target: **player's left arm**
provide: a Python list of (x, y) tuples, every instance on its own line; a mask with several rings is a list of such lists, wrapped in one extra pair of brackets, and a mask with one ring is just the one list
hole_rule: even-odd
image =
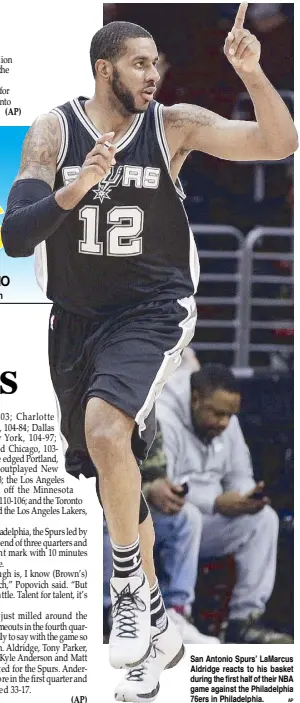
[(243, 27), (248, 2), (242, 3), (239, 8), (232, 31), (227, 36), (224, 47), (225, 55), (243, 82), (252, 100), (254, 106), (256, 121), (229, 120), (204, 108), (193, 105), (183, 104), (164, 108), (164, 120), (167, 138), (172, 155), (179, 151), (199, 150), (220, 158), (235, 161), (275, 160), (284, 158), (293, 153), (298, 147), (297, 132), (291, 116), (283, 100), (264, 74), (259, 64), (261, 48), (260, 41)]

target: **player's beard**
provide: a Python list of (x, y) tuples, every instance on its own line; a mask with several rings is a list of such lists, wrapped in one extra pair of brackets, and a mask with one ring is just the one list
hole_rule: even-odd
[(144, 112), (144, 109), (139, 109), (135, 106), (134, 97), (132, 93), (126, 88), (120, 79), (119, 73), (114, 66), (111, 85), (113, 93), (126, 111), (127, 113), (134, 114)]

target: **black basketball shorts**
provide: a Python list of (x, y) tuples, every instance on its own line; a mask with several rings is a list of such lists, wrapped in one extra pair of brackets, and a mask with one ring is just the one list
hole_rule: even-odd
[(49, 360), (51, 377), (58, 404), (61, 436), (65, 453), (66, 470), (78, 479), (80, 474), (87, 477), (98, 476), (87, 450), (84, 428), (85, 408), (89, 398), (100, 397), (136, 420), (132, 440), (132, 450), (139, 464), (145, 458), (155, 436), (155, 418), (154, 403), (165, 382), (180, 364), (182, 351), (193, 338), (196, 321), (196, 305), (193, 296), (176, 301), (153, 301), (120, 310), (98, 320), (83, 317), (69, 312), (54, 304), (51, 311), (49, 329)]

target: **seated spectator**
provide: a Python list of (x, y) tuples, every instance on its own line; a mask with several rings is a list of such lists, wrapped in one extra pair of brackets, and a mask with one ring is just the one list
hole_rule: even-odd
[(191, 374), (189, 369), (177, 373), (178, 385), (176, 385), (176, 374), (170, 383), (166, 385), (157, 402), (157, 414), (161, 427), (169, 481), (176, 485), (187, 480), (189, 490), (184, 502), (197, 507), (202, 521), (202, 533), (199, 553), (201, 557), (218, 557), (232, 553), (235, 559), (237, 580), (230, 601), (228, 625), (225, 636), (225, 643), (256, 643), (269, 644), (292, 643), (292, 638), (288, 635), (271, 630), (263, 626), (261, 619), (273, 589), (276, 571), (278, 528), (278, 518), (264, 493), (264, 484), (254, 482), (251, 460), (236, 414), (239, 410), (240, 394), (237, 381), (229, 369), (220, 365), (208, 365)]
[[(167, 611), (179, 630), (185, 643), (196, 644), (219, 644), (219, 639), (201, 634), (189, 621), (194, 595), (197, 573), (202, 521), (199, 511), (190, 503), (185, 502), (182, 496), (182, 486), (174, 484), (166, 478), (166, 464), (163, 450), (161, 433), (158, 428), (157, 435), (149, 453), (148, 459), (144, 462), (141, 468), (142, 472), (143, 492), (147, 499), (151, 512), (156, 536), (154, 551), (155, 562), (159, 583)], [(104, 630), (104, 635), (108, 635), (109, 630), (108, 621), (110, 604), (109, 581), (112, 569), (111, 546), (107, 529), (104, 522), (103, 541), (103, 566)]]

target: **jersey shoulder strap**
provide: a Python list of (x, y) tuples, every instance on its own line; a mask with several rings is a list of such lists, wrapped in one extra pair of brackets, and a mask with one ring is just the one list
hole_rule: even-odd
[[(171, 172), (171, 156), (166, 136), (163, 118), (163, 113), (164, 105), (154, 101), (151, 104), (151, 108), (153, 104), (153, 109), (155, 124), (155, 128), (157, 140), (165, 163), (168, 171)], [(178, 176), (174, 184), (177, 193), (181, 200), (185, 200), (186, 196), (181, 183), (181, 182)]]
[(60, 169), (66, 157), (69, 145), (70, 133), (68, 117), (69, 109), (68, 111), (68, 107), (71, 103), (67, 103), (61, 106), (53, 108), (49, 111), (53, 114), (55, 114), (59, 121), (61, 133), (61, 143), (60, 148), (57, 159), (57, 171)]
[(83, 98), (76, 98), (50, 110), (51, 113), (56, 115), (59, 121), (61, 132), (61, 144), (57, 160), (57, 172), (61, 168), (65, 160), (69, 148), (72, 131), (78, 129), (79, 125), (74, 107), (78, 102), (80, 100), (87, 100), (87, 98)]

